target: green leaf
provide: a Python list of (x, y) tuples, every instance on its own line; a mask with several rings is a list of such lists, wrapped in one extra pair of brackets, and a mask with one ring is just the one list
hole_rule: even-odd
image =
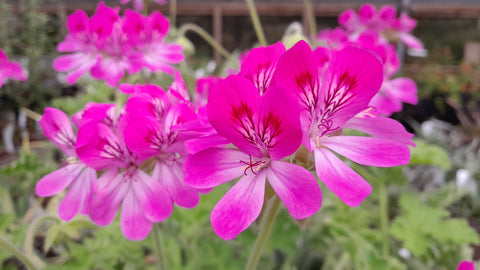
[(46, 236), (43, 249), (44, 249), (45, 252), (47, 252), (53, 244), (60, 232), (61, 228), (61, 224), (54, 224), (52, 225), (51, 225)]
[(410, 165), (434, 165), (443, 168), (447, 170), (451, 168), (451, 163), (448, 157), (448, 153), (442, 147), (427, 143), (426, 141), (417, 139), (413, 141), (417, 144), (415, 148), (411, 148), (411, 156)]

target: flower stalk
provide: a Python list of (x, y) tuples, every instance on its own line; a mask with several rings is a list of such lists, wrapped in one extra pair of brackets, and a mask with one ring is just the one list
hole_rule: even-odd
[(257, 266), (264, 247), (267, 242), (269, 236), (271, 232), (280, 208), (281, 202), (278, 196), (273, 196), (268, 202), (263, 216), (261, 222), (260, 226), (260, 230), (251, 252), (247, 263), (246, 270), (253, 270), (257, 269)]
[(267, 42), (260, 22), (259, 17), (254, 4), (253, 0), (246, 0), (247, 5), (249, 9), (251, 19), (259, 42), (261, 46), (267, 46)]
[(184, 36), (187, 31), (191, 31), (194, 32), (200, 36), (216, 50), (223, 56), (226, 58), (230, 58), (230, 53), (223, 47), (207, 32), (202, 28), (195, 24), (191, 23), (184, 23), (179, 29), (179, 36)]
[(20, 260), (26, 265), (28, 269), (33, 270), (41, 269), (41, 267), (37, 267), (35, 263), (20, 250), (7, 240), (0, 236), (0, 249), (7, 250), (5, 251), (9, 252)]
[(379, 187), (379, 194), (380, 216), (380, 226), (382, 234), (382, 256), (387, 257), (389, 252), (388, 233), (388, 197), (387, 188), (385, 184), (386, 183), (381, 183)]
[(154, 250), (156, 259), (157, 269), (160, 270), (167, 270), (168, 268), (166, 262), (166, 257), (164, 251), (162, 237), (159, 223), (154, 223), (153, 226), (153, 230), (152, 228), (153, 234), (152, 234), (154, 245)]

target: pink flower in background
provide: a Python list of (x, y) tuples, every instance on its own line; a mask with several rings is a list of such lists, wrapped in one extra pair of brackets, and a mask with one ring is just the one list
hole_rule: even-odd
[(46, 197), (59, 193), (69, 187), (69, 190), (60, 203), (58, 211), (60, 218), (66, 221), (70, 220), (81, 211), (82, 214), (88, 214), (89, 207), (91, 199), (96, 187), (97, 178), (96, 171), (76, 159), (77, 155), (75, 151), (76, 136), (73, 131), (67, 115), (58, 109), (52, 108), (46, 108), (44, 114), (39, 122), (44, 132), (45, 136), (57, 145), (64, 153), (67, 157), (67, 164), (59, 169), (43, 177), (36, 185), (36, 195)]
[(470, 261), (463, 261), (457, 266), (456, 270), (475, 270), (475, 266), (474, 262)]
[(383, 70), (381, 62), (372, 54), (367, 51), (357, 48), (348, 46), (338, 51), (333, 51), (328, 67), (324, 69), (319, 69), (319, 61), (306, 42), (300, 41), (280, 58), (275, 76), (276, 83), (292, 92), (296, 96), (301, 107), (301, 120), (303, 135), (303, 143), (309, 150), (314, 152), (317, 176), (348, 206), (357, 206), (371, 193), (371, 186), (358, 174), (337, 157), (332, 151), (363, 165), (385, 167), (407, 164), (410, 158), (410, 150), (404, 142), (378, 137), (342, 136), (342, 129), (346, 123), (362, 111), (366, 110), (371, 99), (378, 92), (383, 80)]
[[(133, 6), (134, 10), (138, 11), (142, 11), (144, 8), (144, 0), (132, 0)], [(167, 0), (154, 0), (154, 2), (160, 5), (166, 4), (167, 2)], [(123, 5), (128, 4), (131, 0), (120, 0), (120, 3)]]
[[(99, 119), (84, 120), (79, 130), (76, 150), (81, 161), (89, 166), (98, 170), (107, 170), (98, 180), (98, 185), (90, 205), (89, 216), (97, 225), (104, 226), (110, 224), (114, 219), (121, 204), (122, 206), (120, 222), (122, 231), (126, 238), (133, 240), (143, 240), (149, 233), (153, 223), (163, 221), (173, 212), (173, 204), (168, 194), (160, 183), (144, 172), (140, 167), (141, 161), (127, 146), (123, 139), (126, 132), (125, 128), (127, 119), (121, 115), (119, 119), (114, 121)], [(95, 106), (91, 106), (84, 114), (83, 118), (90, 116), (89, 110), (96, 110)], [(116, 126), (110, 123), (119, 123)]]
[(183, 49), (180, 45), (163, 41), (169, 30), (169, 22), (160, 12), (154, 12), (147, 17), (128, 9), (123, 17), (118, 14), (119, 10), (107, 7), (101, 1), (94, 15), (90, 18), (81, 9), (68, 16), (67, 23), (69, 33), (56, 49), (60, 52), (66, 52), (71, 54), (59, 56), (54, 62), (54, 67), (57, 71), (68, 72), (67, 81), (71, 84), (75, 83), (82, 75), (90, 71), (92, 76), (97, 79), (104, 80), (110, 87), (115, 87), (124, 76), (126, 72), (131, 75), (140, 71), (145, 67), (154, 72), (160, 71), (173, 75), (174, 71), (173, 65), (184, 60)]
[(24, 81), (27, 80), (27, 75), (26, 77), (25, 72), (19, 63), (13, 61), (9, 61), (8, 57), (0, 48), (0, 87), (2, 87), (4, 83), (7, 79), (11, 79)]
[(213, 229), (222, 239), (232, 239), (247, 228), (259, 215), (264, 202), (266, 180), (286, 206), (293, 218), (302, 219), (313, 215), (320, 207), (322, 199), (320, 190), (314, 176), (301, 166), (281, 161), (284, 158), (294, 153), (300, 145), (302, 135), (300, 130), (299, 111), (296, 101), (281, 88), (272, 87), (262, 96), (252, 82), (240, 76), (233, 75), (218, 83), (211, 93), (208, 105), (208, 119), (217, 132), (239, 148), (208, 148), (186, 158), (184, 165), (185, 181), (196, 188), (212, 188), (241, 176), (240, 180), (225, 195), (217, 204), (210, 215)]
[(397, 11), (395, 7), (390, 5), (384, 5), (378, 11), (374, 5), (368, 3), (361, 6), (357, 13), (353, 10), (350, 9), (345, 11), (340, 15), (338, 20), (340, 25), (349, 33), (349, 37), (354, 40), (363, 32), (368, 30), (378, 32), (385, 39), (392, 39), (396, 41), (400, 40), (405, 43), (408, 47), (415, 49), (422, 49), (423, 45), (420, 40), (411, 34), (416, 25), (416, 21), (405, 13), (402, 13), (397, 19)]

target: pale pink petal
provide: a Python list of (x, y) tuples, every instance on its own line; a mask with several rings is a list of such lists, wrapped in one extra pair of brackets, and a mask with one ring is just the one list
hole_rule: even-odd
[(397, 121), (393, 119), (385, 117), (377, 116), (372, 118), (360, 117), (355, 117), (349, 120), (344, 126), (344, 128), (348, 128), (358, 130), (366, 133), (372, 136), (382, 138), (393, 140), (406, 144), (414, 146), (415, 145), (412, 141), (414, 134), (407, 132), (404, 126)]
[(169, 194), (175, 203), (182, 207), (188, 208), (192, 208), (196, 206), (200, 199), (198, 191), (191, 187), (185, 184), (184, 179), (184, 174), (182, 170), (182, 166), (179, 162), (175, 162), (171, 164), (168, 164), (164, 162), (158, 162), (152, 174), (152, 178), (159, 181), (168, 191)]
[(257, 131), (257, 135), (264, 145), (270, 157), (274, 160), (278, 160), (294, 153), (300, 145), (302, 137), (302, 132), (300, 128), (300, 109), (297, 102), (294, 97), (282, 88), (274, 86), (269, 89), (260, 99), (259, 109), (257, 114), (255, 126)]
[(217, 204), (211, 212), (211, 221), (214, 232), (220, 237), (225, 240), (230, 240), (234, 238), (243, 231), (248, 228), (259, 215), (263, 206), (265, 189), (266, 172), (262, 170), (257, 175), (251, 174), (242, 177), (225, 195)]
[(358, 174), (348, 166), (329, 150), (325, 148), (317, 148), (314, 150), (316, 169), (317, 175), (323, 183), (347, 205), (351, 207), (356, 207), (370, 194), (372, 189), (369, 183), (367, 182)]
[(332, 137), (323, 137), (319, 139), (319, 144), (328, 148), (340, 154), (345, 157), (363, 165), (367, 165), (381, 167), (388, 167), (408, 164), (410, 159), (410, 150), (408, 146), (402, 143), (388, 139), (370, 137), (352, 136), (334, 136)]
[(122, 176), (117, 175), (117, 170), (111, 169), (104, 173), (98, 180), (98, 187), (90, 205), (89, 216), (94, 223), (100, 226), (105, 226), (110, 224), (114, 220), (119, 208), (127, 193), (132, 188), (129, 182), (125, 182)]
[(255, 121), (254, 116), (259, 104), (259, 93), (252, 82), (240, 76), (232, 75), (217, 84), (210, 94), (207, 109), (208, 119), (211, 124), (220, 135), (226, 138), (241, 150), (246, 153), (259, 157), (263, 156), (259, 148), (255, 143), (256, 139), (255, 130)]
[(291, 216), (296, 219), (304, 219), (316, 213), (320, 208), (322, 201), (322, 195), (316, 179), (311, 172), (300, 166), (282, 161), (273, 161), (267, 170), (267, 178), (275, 192), (286, 206)]
[(76, 157), (75, 148), (76, 137), (73, 131), (70, 121), (68, 117), (65, 113), (60, 110), (54, 108), (46, 107), (44, 113), (39, 121), (39, 123), (43, 130), (45, 136), (57, 145), (67, 156)]
[(60, 218), (65, 221), (69, 221), (78, 214), (85, 204), (88, 198), (92, 196), (92, 186), (97, 179), (96, 175), (96, 171), (92, 169), (85, 166), (83, 170), (78, 174), (76, 178), (72, 183), (67, 193), (60, 203), (58, 209), (58, 213)]
[(415, 105), (418, 103), (417, 88), (416, 82), (409, 78), (396, 78), (388, 81), (389, 87), (388, 91), (389, 95), (403, 102)]
[(400, 39), (404, 42), (407, 47), (414, 49), (424, 49), (423, 44), (419, 39), (412, 35), (408, 33), (401, 33), (403, 32), (399, 33)]
[(140, 203), (144, 213), (145, 217), (152, 222), (159, 222), (164, 220), (169, 217), (173, 210), (173, 204), (169, 195), (166, 191), (165, 188), (160, 185), (160, 183), (142, 171), (137, 169), (131, 176), (133, 181), (133, 187), (135, 191), (136, 196)]
[(46, 197), (54, 195), (62, 191), (68, 187), (78, 176), (82, 170), (86, 166), (81, 163), (73, 163), (59, 169), (47, 175), (40, 179), (35, 188), (37, 196)]
[(209, 148), (193, 155), (187, 156), (183, 164), (183, 169), (185, 176), (185, 182), (195, 188), (209, 188), (214, 187), (232, 180), (244, 174), (246, 167), (246, 165), (240, 161), (244, 161), (249, 160), (249, 155), (237, 150), (217, 148)]
[(122, 205), (122, 208), (120, 220), (120, 224), (122, 232), (127, 239), (132, 240), (139, 241), (145, 239), (148, 235), (152, 227), (153, 223), (145, 217), (144, 211), (140, 202), (136, 196), (134, 191), (130, 190), (126, 195)]

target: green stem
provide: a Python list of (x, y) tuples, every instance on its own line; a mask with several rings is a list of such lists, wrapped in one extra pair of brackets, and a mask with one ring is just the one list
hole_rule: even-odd
[(317, 31), (316, 26), (315, 15), (313, 6), (311, 2), (311, 0), (304, 0), (304, 6), (309, 26), (309, 38), (313, 40), (313, 39), (315, 36)]
[(192, 23), (184, 23), (179, 29), (179, 36), (184, 36), (187, 31), (192, 31), (196, 33), (200, 36), (216, 50), (223, 56), (226, 58), (230, 58), (230, 53), (223, 47), (208, 33), (203, 29), (197, 25)]
[(41, 268), (37, 267), (34, 262), (27, 257), (23, 252), (7, 240), (0, 236), (0, 249), (2, 249), (6, 250), (23, 262), (27, 267), (27, 268), (31, 270), (36, 270)]
[(34, 250), (33, 244), (34, 241), (35, 231), (39, 224), (44, 221), (49, 220), (60, 222), (59, 218), (58, 217), (53, 215), (48, 214), (40, 217), (33, 221), (28, 228), (25, 237), (25, 242), (24, 247), (26, 256), (32, 260), (38, 267), (40, 269), (46, 267), (46, 264), (40, 259), (35, 255)]
[(173, 27), (174, 27), (176, 22), (177, 6), (177, 1), (175, 0), (169, 0), (170, 16), (170, 26)]
[(267, 205), (261, 221), (259, 233), (253, 247), (249, 257), (247, 265), (245, 269), (248, 270), (256, 270), (260, 258), (264, 247), (267, 241), (272, 229), (280, 207), (281, 203), (280, 199), (276, 195), (267, 202)]
[(247, 6), (248, 6), (252, 22), (259, 42), (261, 46), (267, 46), (267, 42), (261, 25), (258, 14), (255, 7), (253, 0), (246, 0)]
[(167, 270), (168, 268), (166, 262), (166, 257), (164, 251), (162, 238), (161, 234), (160, 225), (159, 223), (154, 223), (153, 226), (153, 234), (152, 234), (154, 245), (155, 254), (157, 266), (157, 270)]
[(388, 196), (387, 189), (385, 183), (381, 183), (379, 189), (379, 193), (380, 215), (380, 226), (382, 234), (382, 253), (384, 257), (387, 257), (389, 252), (388, 231)]

